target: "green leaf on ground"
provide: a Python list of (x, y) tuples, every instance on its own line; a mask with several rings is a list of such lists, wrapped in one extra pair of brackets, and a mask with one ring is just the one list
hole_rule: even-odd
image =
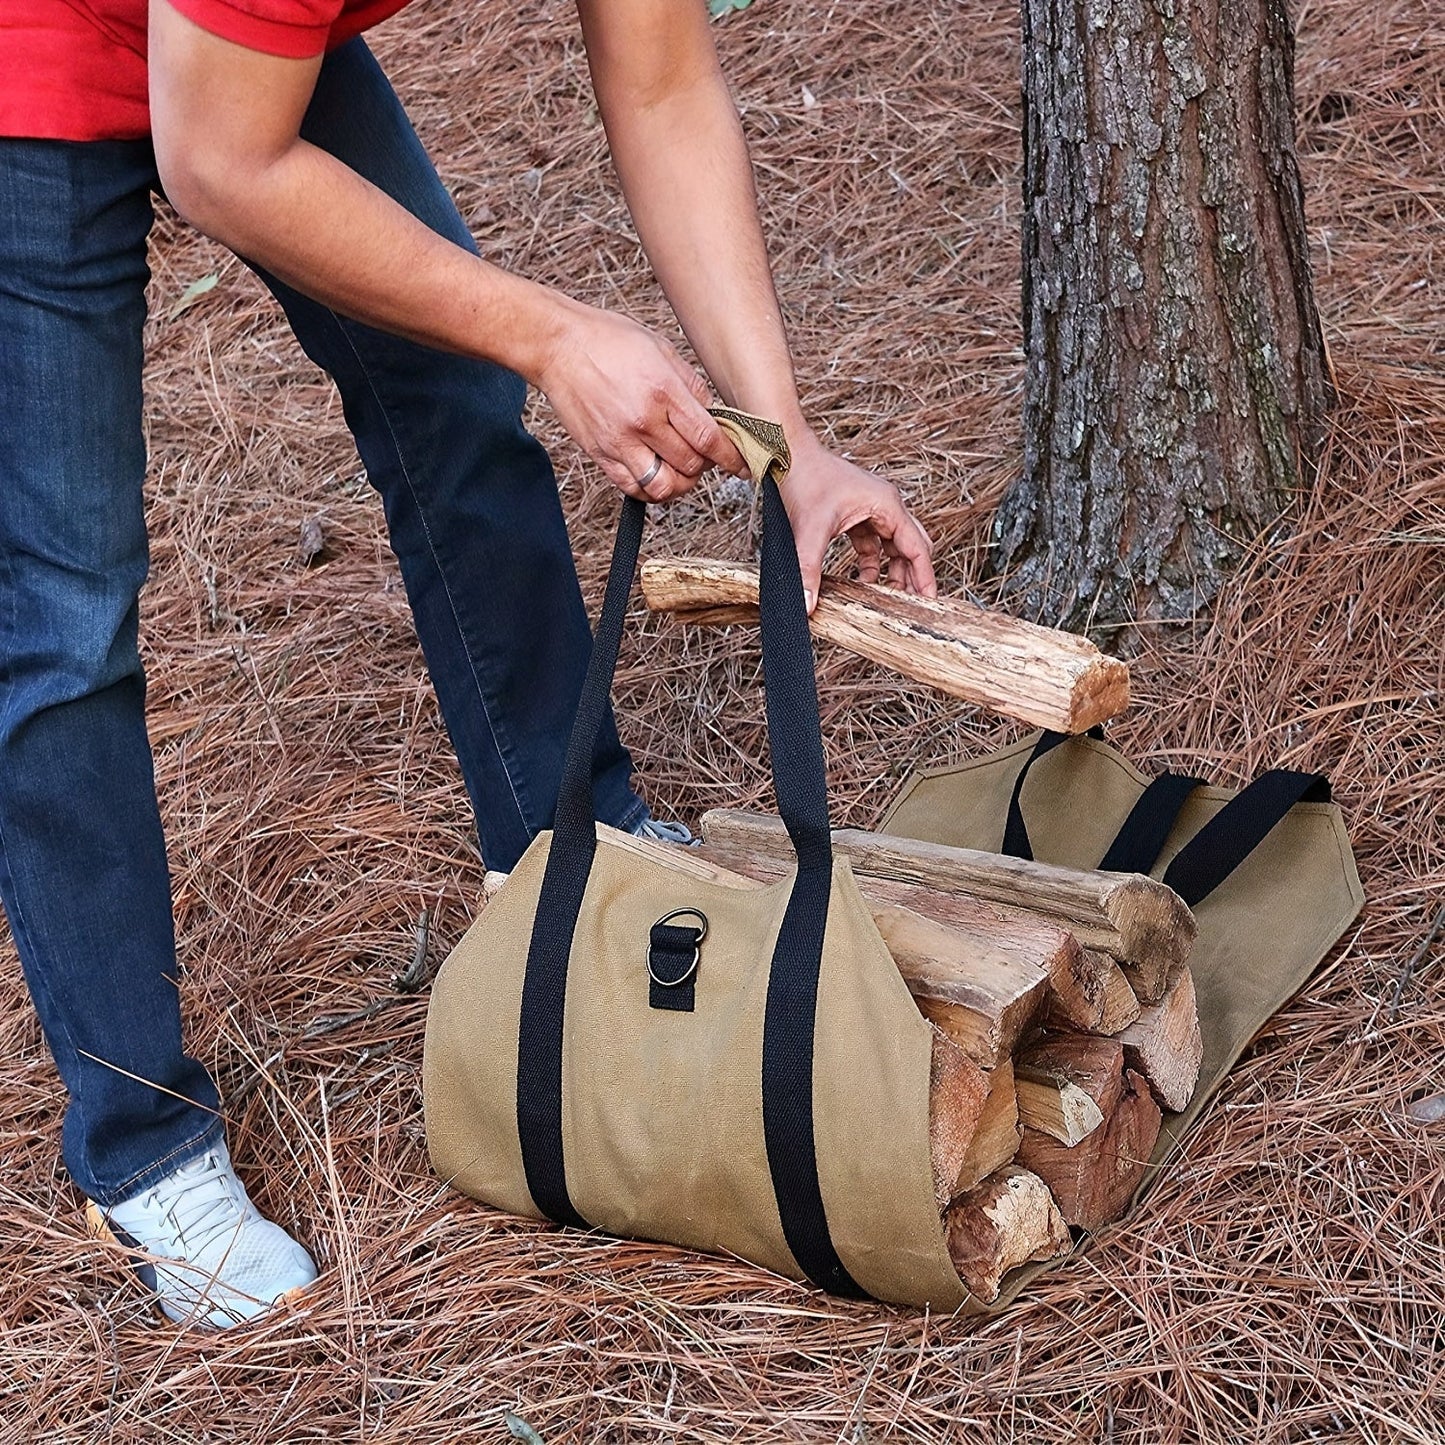
[(504, 1420), (510, 1433), (514, 1439), (521, 1441), (525, 1445), (544, 1445), (544, 1441), (535, 1429), (517, 1416), (509, 1412), (504, 1412)]
[(710, 14), (714, 19), (718, 19), (732, 12), (747, 9), (751, 4), (753, 0), (708, 0), (708, 6)]
[(213, 272), (191, 283), (184, 291), (168, 313), (168, 319), (175, 319), (185, 312), (200, 298), (215, 288), (219, 278), (218, 273)]

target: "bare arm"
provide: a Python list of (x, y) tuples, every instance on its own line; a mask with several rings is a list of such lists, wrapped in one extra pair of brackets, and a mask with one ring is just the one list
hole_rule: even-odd
[(893, 488), (824, 449), (805, 422), (760, 225), (752, 174), (739, 118), (719, 66), (703, 0), (578, 0), (595, 90), (624, 193), (650, 260), (689, 339), (717, 388), (730, 403), (784, 422), (796, 461), (785, 490), (808, 590), (815, 593), (824, 552), (832, 538), (847, 530), (855, 543), (862, 577), (874, 580), (886, 556), (892, 582), (926, 594), (934, 591), (930, 543)]
[(668, 344), (625, 318), (595, 310), (496, 267), (442, 238), (341, 162), (298, 136), (321, 60), (293, 60), (264, 55), (210, 35), (161, 0), (150, 0), (151, 120), (160, 174), (172, 203), (191, 223), (342, 314), (431, 346), (504, 363), (547, 393), (566, 428), (623, 490), (641, 496), (632, 479), (646, 472), (656, 451), (669, 463), (668, 483), (647, 493), (658, 501), (686, 488), (711, 462), (737, 469), (741, 458), (704, 410), (708, 388)]

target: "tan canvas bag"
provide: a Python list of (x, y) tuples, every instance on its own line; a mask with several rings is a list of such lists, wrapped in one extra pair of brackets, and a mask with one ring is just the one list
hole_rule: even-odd
[[(881, 827), (884, 832), (955, 846), (1033, 857), (1051, 864), (1149, 873), (1174, 887), (1194, 911), (1199, 931), (1191, 958), (1204, 1050), (1200, 1082), (1187, 1109), (1164, 1117), (1164, 1129), (1135, 1199), (1136, 1206), (1213, 1097), (1231, 1067), (1263, 1024), (1299, 991), (1363, 906), (1363, 894), (1342, 813), (1319, 776), (1274, 770), (1238, 793), (1167, 773), (1151, 780), (1099, 738), (1042, 733), (962, 766), (916, 773), (908, 780)], [(992, 1309), (1004, 1308), (1046, 1264), (1015, 1270)]]
[(837, 1293), (952, 1310), (966, 1297), (947, 1252), (933, 1191), (929, 1137), (930, 1033), (876, 929), (845, 860), (832, 858), (813, 662), (793, 538), (777, 486), (788, 461), (779, 429), (729, 411), (718, 418), (743, 450), (763, 491), (761, 606), (767, 713), (776, 793), (799, 858), (796, 875), (763, 890), (731, 890), (613, 840), (593, 827), (590, 758), (611, 682), (646, 508), (627, 500), (551, 833), (541, 834), (440, 970), (429, 1005), (423, 1071), (426, 1127), (433, 1167), (459, 1190), (511, 1213), (739, 1256)]

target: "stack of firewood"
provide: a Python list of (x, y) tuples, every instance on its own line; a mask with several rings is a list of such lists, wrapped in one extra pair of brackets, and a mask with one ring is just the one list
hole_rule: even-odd
[[(1171, 890), (1145, 876), (1077, 870), (854, 830), (836, 830), (834, 852), (848, 859), (884, 941), (922, 1014), (934, 1024), (931, 1130), (936, 1193), (958, 1274), (980, 1300), (996, 1299), (1003, 1276), (1018, 1264), (1059, 1256), (1071, 1246), (1070, 1226), (1093, 1230), (1123, 1213), (1143, 1175), (1160, 1133), (1162, 1112), (1183, 1110), (1198, 1084), (1202, 1044), (1188, 959), (1196, 928), (1190, 911)], [(704, 816), (702, 848), (669, 850), (672, 861), (714, 881), (744, 887), (772, 881), (792, 870), (793, 859), (785, 828), (775, 817), (719, 810)]]

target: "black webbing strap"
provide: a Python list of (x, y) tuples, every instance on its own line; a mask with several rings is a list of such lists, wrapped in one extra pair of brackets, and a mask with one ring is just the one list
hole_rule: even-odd
[[(1021, 808), (1021, 793), (1031, 769), (1039, 759), (1075, 735), (1044, 730), (1016, 778), (1010, 798), (1001, 853), (1005, 855), (1032, 860), (1034, 855)], [(1087, 733), (1090, 738), (1103, 739), (1103, 728), (1096, 728)]]
[(836, 1253), (828, 1228), (817, 1171), (813, 1103), (813, 1076), (816, 1003), (831, 887), (832, 851), (813, 655), (793, 532), (771, 471), (762, 481), (763, 530), (760, 584), (763, 664), (771, 761), (779, 808), (797, 854), (797, 872), (774, 949), (766, 998), (762, 1062), (763, 1123), (769, 1166), (785, 1238), (801, 1270), (820, 1287), (837, 1295), (866, 1298)]
[[(1174, 857), (1162, 878), (1191, 908), (1203, 900), (1243, 862), (1298, 801), (1331, 801), (1330, 785), (1326, 776), (1279, 769), (1266, 772), (1231, 799)], [(1182, 807), (1201, 780), (1165, 772), (1152, 781), (1137, 801), (1098, 866), (1102, 870), (1148, 873), (1154, 868)], [(1032, 860), (1033, 854), (1020, 803), (1022, 789), (1033, 763), (1072, 736), (1044, 730), (1017, 777), (1011, 794), (1002, 853)], [(1087, 736), (1102, 739), (1102, 729), (1094, 729)]]
[(1159, 858), (1180, 811), (1195, 788), (1202, 785), (1202, 780), (1166, 771), (1151, 781), (1139, 798), (1098, 866), (1100, 870), (1148, 874)]
[(573, 935), (596, 849), (592, 780), (594, 748), (608, 700), (645, 520), (645, 503), (629, 498), (624, 501), (602, 608), (561, 778), (550, 850), (538, 900), (524, 978), (519, 1023), (517, 1082), (517, 1112), (520, 1143), (529, 1192), (540, 1211), (557, 1222), (584, 1228), (588, 1226), (572, 1205), (566, 1184), (562, 1129), (562, 1067), (566, 985)]
[[(842, 1263), (831, 1241), (818, 1178), (813, 1107), (814, 1035), (818, 984), (831, 885), (832, 854), (814, 667), (793, 533), (771, 471), (761, 482), (764, 526), (760, 586), (763, 655), (771, 761), (779, 809), (798, 855), (798, 869), (774, 949), (765, 1007), (762, 1071), (763, 1122), (768, 1162), (785, 1238), (800, 1267), (813, 1282), (834, 1294), (866, 1297)], [(644, 504), (630, 499), (624, 505), (601, 614), (561, 782), (551, 845), (535, 916), (522, 995), (517, 1076), (518, 1129), (529, 1191), (539, 1210), (556, 1221), (586, 1228), (568, 1195), (562, 1137), (562, 1060), (567, 972), (576, 924), (596, 848), (592, 792), (592, 756), (610, 688), (643, 527)]]
[(1192, 907), (1202, 901), (1246, 859), (1298, 801), (1330, 802), (1331, 791), (1328, 779), (1323, 775), (1279, 769), (1266, 772), (1238, 793), (1178, 853), (1165, 872), (1162, 880)]

